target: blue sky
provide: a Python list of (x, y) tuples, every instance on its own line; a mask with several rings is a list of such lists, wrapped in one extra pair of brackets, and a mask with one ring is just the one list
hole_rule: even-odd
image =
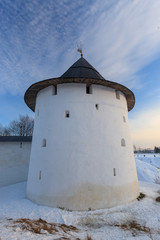
[(136, 103), (135, 107), (129, 114), (131, 132), (134, 144), (138, 147), (147, 147), (160, 146), (160, 36), (160, 1), (146, 0), (108, 0), (104, 1), (100, 0), (78, 0), (80, 1), (58, 0), (1, 0), (0, 3), (0, 92), (0, 123), (4, 126), (14, 119), (18, 118), (19, 114), (27, 114), (34, 116), (30, 109), (25, 105), (23, 98), (26, 89), (33, 83), (41, 80), (59, 76), (73, 64), (80, 56), (76, 50), (78, 44), (82, 44), (83, 48), (84, 56), (106, 79), (120, 83), (130, 88), (134, 93), (136, 97)]

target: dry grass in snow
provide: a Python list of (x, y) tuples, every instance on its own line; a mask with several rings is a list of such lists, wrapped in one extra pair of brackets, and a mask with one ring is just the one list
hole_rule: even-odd
[[(14, 229), (19, 228), (23, 231), (28, 231), (34, 234), (43, 234), (43, 235), (47, 234), (51, 234), (52, 236), (57, 235), (59, 237), (54, 240), (81, 240), (80, 238), (75, 236), (74, 233), (77, 233), (81, 231), (76, 227), (72, 225), (61, 224), (57, 223), (49, 223), (46, 221), (40, 218), (37, 220), (30, 219), (24, 218), (13, 220), (12, 218), (8, 219), (8, 220), (12, 222), (11, 223), (10, 227), (12, 227), (14, 231)], [(84, 240), (92, 240), (91, 236), (88, 235), (88, 232)]]
[(67, 226), (66, 224), (50, 223), (40, 218), (41, 219), (36, 220), (24, 218), (22, 218), (17, 220), (7, 219), (10, 221), (12, 221), (12, 223), (11, 227), (15, 228), (20, 227), (21, 230), (25, 231), (29, 231), (36, 234), (50, 234), (55, 235), (60, 234), (61, 236), (62, 237), (58, 239), (65, 239), (69, 240), (72, 236), (72, 239), (79, 240), (81, 239), (77, 238), (74, 238), (73, 232), (74, 233), (79, 231), (76, 227), (71, 225)]
[(139, 224), (135, 221), (132, 221), (126, 224), (116, 225), (113, 226), (118, 227), (119, 227), (124, 230), (126, 231), (126, 230), (131, 232), (133, 236), (137, 236), (142, 233), (144, 233), (148, 234), (148, 236), (152, 239), (151, 229), (145, 226)]

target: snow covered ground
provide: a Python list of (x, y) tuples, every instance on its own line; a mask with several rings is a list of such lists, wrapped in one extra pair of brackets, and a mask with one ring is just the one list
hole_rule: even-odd
[(35, 204), (25, 198), (26, 182), (20, 183), (6, 187), (0, 188), (0, 240), (30, 240), (34, 239), (43, 240), (65, 239), (82, 240), (86, 239), (101, 240), (131, 240), (133, 239), (146, 240), (150, 239), (155, 240), (160, 240), (160, 202), (156, 201), (156, 198), (160, 196), (160, 174), (159, 170), (160, 166), (160, 155), (148, 154), (136, 154), (135, 157), (137, 167), (138, 177), (140, 181), (140, 190), (145, 196), (141, 195), (142, 197), (139, 201), (136, 200), (128, 204), (112, 208), (93, 211), (77, 212), (79, 211), (68, 211), (57, 208), (49, 208)]
[(137, 167), (137, 172), (139, 181), (142, 181), (155, 183), (160, 184), (160, 154), (135, 154), (135, 158)]

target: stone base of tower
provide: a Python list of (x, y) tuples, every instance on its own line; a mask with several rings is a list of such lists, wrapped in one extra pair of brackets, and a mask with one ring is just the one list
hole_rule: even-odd
[(50, 207), (60, 207), (71, 210), (79, 210), (81, 211), (108, 208), (128, 203), (134, 200), (138, 197), (139, 193), (139, 188), (138, 181), (137, 181), (121, 186), (109, 186), (97, 185), (89, 183), (86, 183), (81, 185), (73, 186), (65, 192), (59, 196), (41, 195), (37, 195), (28, 191), (27, 194), (27, 198), (38, 204), (43, 205)]

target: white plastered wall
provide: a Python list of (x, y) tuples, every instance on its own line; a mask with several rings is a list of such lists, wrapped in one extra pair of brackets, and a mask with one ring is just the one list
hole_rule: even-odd
[(5, 186), (16, 183), (26, 181), (27, 179), (29, 164), (30, 155), (31, 147), (31, 142), (21, 142), (23, 143), (17, 142), (0, 142), (0, 187)]
[[(32, 145), (30, 166), (29, 171), (27, 189), (27, 197), (32, 200), (38, 203), (54, 207), (63, 207), (74, 210), (82, 210), (103, 208), (110, 207), (131, 201), (137, 197), (139, 192), (136, 170), (128, 122), (128, 113), (126, 99), (124, 95), (120, 92), (120, 99), (116, 98), (115, 90), (113, 89), (98, 85), (92, 85), (92, 94), (86, 94), (86, 84), (69, 83), (67, 84), (58, 85), (57, 90), (57, 95), (53, 95), (53, 86), (47, 87), (39, 92), (36, 100), (35, 121)], [(125, 139), (126, 147), (121, 146), (121, 139)], [(46, 138), (46, 147), (42, 147), (42, 140)], [(69, 111), (69, 118), (65, 117), (65, 111)], [(125, 115), (126, 122), (122, 121)], [(98, 109), (94, 105), (98, 103)]]

